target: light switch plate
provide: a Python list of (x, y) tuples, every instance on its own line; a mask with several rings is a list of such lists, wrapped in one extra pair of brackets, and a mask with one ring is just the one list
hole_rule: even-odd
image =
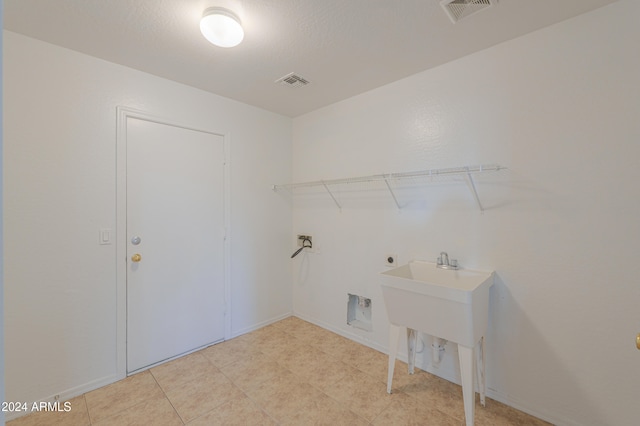
[(111, 243), (112, 234), (112, 230), (109, 228), (101, 228), (99, 231), (99, 244), (102, 245), (110, 245)]

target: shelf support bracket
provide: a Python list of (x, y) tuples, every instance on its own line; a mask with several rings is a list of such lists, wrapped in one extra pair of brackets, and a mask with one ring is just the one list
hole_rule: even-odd
[(323, 185), (325, 189), (331, 197), (338, 208), (341, 210), (341, 206), (329, 188), (327, 184), (323, 181), (322, 180), (322, 185)]
[(484, 209), (480, 201), (474, 182), (473, 178), (467, 167), (466, 175), (465, 173), (465, 178), (470, 189), (481, 212), (482, 213), (484, 213)]
[(398, 209), (401, 210), (401, 207), (393, 190), (388, 180), (388, 176), (384, 176), (384, 180), (387, 187)]

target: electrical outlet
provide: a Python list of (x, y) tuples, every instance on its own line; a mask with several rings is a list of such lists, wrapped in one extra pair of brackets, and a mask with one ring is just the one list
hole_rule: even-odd
[(395, 254), (387, 254), (385, 258), (385, 265), (389, 267), (396, 267), (397, 265), (397, 255)]

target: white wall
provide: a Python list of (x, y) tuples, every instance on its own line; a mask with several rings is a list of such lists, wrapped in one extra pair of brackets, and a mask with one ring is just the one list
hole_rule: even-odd
[(291, 119), (137, 71), (5, 31), (4, 71), (5, 249), (6, 399), (12, 401), (38, 401), (60, 394), (63, 399), (116, 379), (116, 290), (115, 245), (98, 245), (98, 229), (116, 227), (116, 105), (132, 107), (185, 125), (231, 134), (231, 241), (232, 335), (236, 335), (291, 313), (291, 281), (288, 244), (291, 230), (291, 206), (274, 196), (269, 184), (291, 179)]
[[(319, 251), (294, 260), (294, 313), (386, 351), (388, 327), (378, 276), (387, 253), (398, 253), (401, 264), (411, 259), (434, 260), (443, 249), (465, 266), (498, 272), (492, 292), (487, 371), (489, 395), (561, 425), (629, 425), (637, 423), (637, 398), (640, 393), (640, 354), (633, 344), (640, 327), (639, 301), (640, 199), (638, 192), (640, 147), (640, 57), (638, 53), (640, 2), (625, 0), (294, 119), (293, 126), (293, 181), (304, 181), (489, 163), (506, 165), (510, 170), (478, 182), (478, 190), (487, 210), (481, 215), (465, 185), (433, 185), (426, 203), (412, 203), (399, 212), (388, 194), (379, 191), (341, 194), (342, 213), (327, 195), (297, 197), (294, 201), (294, 233), (311, 234)], [(348, 291), (373, 298), (373, 332), (360, 331), (345, 325)], [(419, 361), (423, 367), (452, 380), (458, 380), (456, 349), (448, 345), (446, 358), (439, 369), (431, 367), (429, 350)]]

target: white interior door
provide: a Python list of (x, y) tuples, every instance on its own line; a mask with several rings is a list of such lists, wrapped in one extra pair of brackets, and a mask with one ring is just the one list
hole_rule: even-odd
[(131, 373), (162, 361), (224, 339), (224, 138), (218, 135), (129, 117), (126, 122), (126, 142), (127, 286), (127, 372)]

